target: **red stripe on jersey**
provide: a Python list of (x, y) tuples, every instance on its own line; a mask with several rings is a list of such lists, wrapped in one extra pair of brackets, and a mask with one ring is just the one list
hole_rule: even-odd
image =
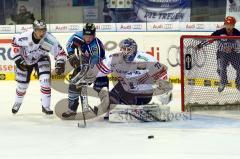
[(147, 72), (145, 75), (138, 80), (141, 84), (145, 83), (149, 77), (149, 74)]
[(42, 90), (41, 88), (41, 92), (44, 94), (51, 94), (51, 90)]
[(20, 92), (16, 90), (16, 94), (19, 96), (24, 96), (26, 92)]
[(104, 64), (101, 60), (100, 64), (102, 67), (108, 71), (112, 71), (105, 65)]
[(12, 43), (12, 39), (0, 39), (0, 43)]
[(98, 64), (97, 65), (98, 68), (102, 73), (107, 74), (111, 72), (111, 70), (110, 70), (101, 62)]
[(102, 68), (98, 63), (97, 65), (97, 69), (98, 67), (99, 71), (105, 74), (107, 74), (107, 72), (103, 69)]

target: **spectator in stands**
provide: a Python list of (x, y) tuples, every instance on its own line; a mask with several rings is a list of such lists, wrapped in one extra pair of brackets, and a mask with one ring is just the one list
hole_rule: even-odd
[(35, 19), (33, 14), (31, 12), (27, 11), (27, 8), (23, 5), (22, 4), (19, 8), (19, 14), (15, 15), (11, 15), (11, 19), (15, 22), (17, 23), (15, 24), (32, 24)]

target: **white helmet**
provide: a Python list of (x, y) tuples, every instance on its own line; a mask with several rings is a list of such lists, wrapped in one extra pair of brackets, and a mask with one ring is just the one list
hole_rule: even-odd
[(33, 23), (33, 27), (34, 31), (36, 29), (47, 29), (47, 26), (44, 20), (35, 20)]
[(137, 45), (135, 41), (133, 39), (129, 38), (127, 39), (125, 39), (120, 42), (120, 50), (123, 54), (123, 59), (124, 57), (125, 62), (129, 62), (133, 61), (135, 56), (136, 56), (137, 50)]

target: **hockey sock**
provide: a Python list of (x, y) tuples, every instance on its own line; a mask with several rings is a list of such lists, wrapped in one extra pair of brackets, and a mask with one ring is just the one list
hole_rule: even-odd
[(29, 84), (27, 83), (21, 83), (17, 82), (16, 95), (15, 99), (15, 103), (22, 103), (24, 96), (26, 93), (26, 89), (27, 89)]
[(41, 90), (41, 103), (44, 108), (49, 108), (50, 106), (51, 94), (50, 79), (50, 75), (48, 74), (41, 74), (39, 78)]

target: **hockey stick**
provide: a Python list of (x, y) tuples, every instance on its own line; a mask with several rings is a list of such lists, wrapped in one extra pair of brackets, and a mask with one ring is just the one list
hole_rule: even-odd
[(82, 84), (81, 87), (80, 96), (82, 111), (84, 125), (82, 126), (79, 122), (78, 125), (79, 129), (80, 127), (84, 127), (85, 129), (86, 125), (86, 121), (85, 112), (89, 111), (91, 110), (97, 117), (98, 112), (98, 108), (96, 107), (92, 108), (88, 103), (87, 90), (87, 88), (88, 84), (84, 83), (86, 84)]
[[(82, 111), (84, 126), (83, 124), (84, 129), (86, 127), (86, 123), (85, 112), (89, 110), (88, 108), (89, 108), (88, 104), (87, 93), (87, 84), (83, 84), (81, 87), (80, 96)], [(78, 123), (78, 127), (81, 127), (81, 125), (82, 124)]]

